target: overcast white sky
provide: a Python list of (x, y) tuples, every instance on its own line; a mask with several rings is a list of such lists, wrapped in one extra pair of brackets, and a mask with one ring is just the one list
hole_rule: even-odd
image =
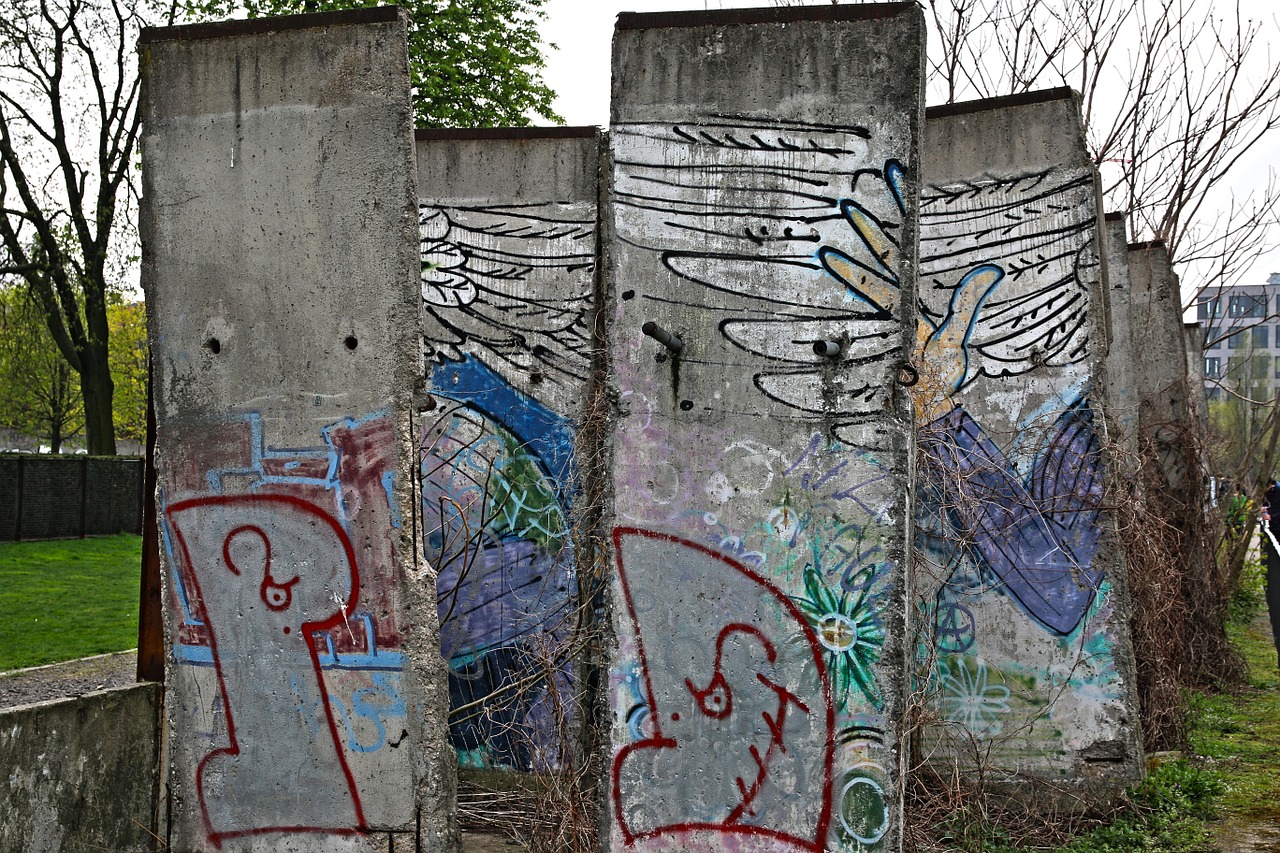
[[(607, 125), (609, 112), (611, 42), (617, 13), (624, 11), (643, 12), (715, 9), (769, 5), (767, 0), (548, 0), (544, 8), (548, 16), (542, 27), (544, 42), (558, 45), (558, 50), (547, 52), (547, 67), (543, 78), (557, 93), (556, 109), (570, 125)], [(1264, 183), (1267, 170), (1280, 168), (1280, 131), (1275, 131), (1267, 141), (1252, 152), (1238, 168), (1237, 195), (1244, 195), (1254, 186)], [(1270, 43), (1270, 61), (1280, 61), (1280, 24), (1277, 20), (1278, 0), (1240, 0), (1244, 15), (1264, 22), (1266, 40)], [(1253, 268), (1248, 281), (1263, 281), (1270, 272), (1280, 272), (1280, 250), (1272, 252)], [(1215, 4), (1226, 8), (1234, 5), (1235, 0), (1214, 0)]]

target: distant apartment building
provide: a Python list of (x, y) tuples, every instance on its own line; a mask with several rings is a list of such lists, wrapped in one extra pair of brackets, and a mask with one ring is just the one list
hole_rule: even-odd
[(1280, 273), (1272, 273), (1264, 284), (1226, 287), (1207, 292), (1196, 304), (1196, 318), (1201, 330), (1204, 358), (1204, 371), (1207, 398), (1211, 400), (1222, 398), (1227, 387), (1256, 400), (1272, 397), (1280, 385)]

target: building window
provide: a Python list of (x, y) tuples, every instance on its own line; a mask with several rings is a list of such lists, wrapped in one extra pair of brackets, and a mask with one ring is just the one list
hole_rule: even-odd
[(1261, 318), (1266, 315), (1267, 299), (1264, 295), (1242, 294), (1234, 294), (1229, 297), (1229, 316), (1235, 318)]
[(1204, 370), (1206, 379), (1218, 379), (1221, 375), (1221, 361), (1220, 357), (1205, 357), (1204, 362)]
[(1257, 326), (1252, 329), (1252, 346), (1255, 348), (1262, 348), (1264, 349), (1269, 347), (1269, 326)]
[[(1206, 299), (1197, 303), (1197, 318), (1201, 320), (1207, 319), (1211, 317), (1219, 317), (1222, 315), (1220, 299), (1216, 297)], [(1277, 299), (1280, 300), (1280, 295)]]
[[(1222, 346), (1221, 336), (1222, 332), (1221, 327), (1210, 327), (1206, 334), (1206, 348), (1215, 349)], [(1276, 340), (1280, 340), (1279, 336)]]
[(1241, 348), (1243, 344), (1243, 335), (1241, 332), (1237, 332), (1230, 335), (1227, 339), (1227, 349), (1234, 349)]

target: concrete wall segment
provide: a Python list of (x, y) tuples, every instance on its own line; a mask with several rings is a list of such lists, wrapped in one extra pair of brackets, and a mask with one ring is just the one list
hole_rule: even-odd
[(753, 8), (643, 13), (622, 12), (617, 16), (616, 26), (617, 31), (707, 26), (837, 22), (844, 22), (892, 17), (908, 10), (912, 4), (904, 2), (849, 4), (837, 8), (757, 7)]
[(392, 22), (400, 16), (399, 8), (391, 4), (351, 10), (213, 22), (165, 27), (143, 27), (139, 37), (139, 45), (179, 40), (192, 41), (204, 39), (257, 35), (328, 26), (382, 23)]
[[(780, 105), (797, 120), (821, 121), (821, 116), (841, 111), (834, 101), (860, 89), (858, 101), (867, 105), (849, 127), (859, 127), (882, 114), (895, 117), (902, 111), (889, 107), (895, 98), (914, 98), (914, 80), (902, 73), (895, 47), (902, 47), (902, 56), (912, 56), (910, 40), (885, 45), (888, 49), (869, 50), (856, 32), (864, 29), (874, 37), (893, 39), (896, 33), (892, 22), (909, 13), (914, 3), (844, 5), (834, 9), (807, 7), (681, 13), (669, 19), (675, 26), (662, 26), (668, 15), (620, 15), (615, 39), (611, 126), (625, 119), (617, 113), (623, 103), (646, 110), (650, 121), (685, 121), (693, 107), (705, 113), (737, 113)], [(827, 41), (820, 50), (788, 53), (800, 42), (775, 41), (775, 35), (793, 24), (801, 29), (827, 23)], [(750, 86), (723, 86), (724, 80), (753, 81)]]
[(1183, 329), (1181, 290), (1167, 247), (1159, 240), (1128, 245), (1128, 259), (1132, 288), (1131, 305), (1139, 403), (1138, 429), (1144, 443), (1150, 446), (1157, 461), (1157, 467), (1174, 504), (1181, 504), (1181, 498), (1194, 493), (1188, 486), (1202, 476), (1193, 432), (1197, 415), (1192, 397), (1203, 398), (1203, 381), (1193, 384), (1190, 379), (1188, 341)]
[(1138, 361), (1134, 346), (1133, 318), (1131, 305), (1132, 289), (1129, 272), (1126, 224), (1121, 214), (1107, 214), (1103, 228), (1105, 255), (1107, 266), (1108, 315), (1110, 319), (1111, 337), (1107, 353), (1107, 412), (1113, 427), (1113, 438), (1120, 452), (1132, 460), (1138, 450), (1138, 398), (1137, 373)]
[(916, 358), (922, 377), (916, 388), (916, 411), (922, 428), (917, 577), (923, 623), (932, 634), (924, 660), (939, 722), (927, 739), (933, 760), (964, 764), (976, 741), (989, 770), (1031, 795), (1061, 788), (1085, 801), (1106, 799), (1141, 775), (1141, 757), (1122, 553), (1104, 499), (1112, 475), (1104, 431), (1107, 329), (1097, 176), (1083, 141), (1077, 98), (1066, 89), (1050, 93), (941, 111), (925, 122), (925, 182), (921, 202), (921, 316)]
[(419, 526), (409, 412), (413, 387), (421, 372), (415, 173), (404, 15), (376, 12), (255, 26), (229, 25), (169, 34), (153, 31), (141, 47), (144, 130), (143, 274), (153, 348), (167, 637), (169, 842), (173, 850), (381, 850), (410, 838), (445, 851), (457, 842), (451, 812), (453, 761), (444, 735), (447, 688), (437, 645), (434, 579), (416, 557)]
[[(900, 835), (901, 732), (910, 505), (911, 404), (895, 380), (906, 359), (915, 294), (915, 240), (923, 70), (923, 19), (915, 6), (852, 7), (845, 18), (814, 9), (736, 13), (621, 19), (615, 35), (608, 236), (610, 392), (618, 405), (612, 447), (614, 581), (611, 598), (618, 639), (609, 672), (611, 775), (606, 784), (610, 842), (614, 850), (893, 850)], [(839, 356), (818, 356), (815, 343), (840, 343)]]
[[(538, 198), (555, 203), (596, 197), (598, 183), (598, 156), (600, 133), (598, 127), (577, 128), (501, 128), (499, 134), (465, 130), (417, 131), (419, 183), (424, 199), (428, 194), (462, 203)], [(550, 134), (545, 131), (565, 131)]]
[(6, 709), (0, 715), (0, 767), (6, 768), (0, 790), (0, 851), (7, 853), (57, 853), (90, 850), (108, 850), (126, 853), (157, 850), (156, 841), (160, 754), (161, 685), (146, 683), (67, 699)]
[(1179, 430), (1190, 423), (1191, 406), (1188, 399), (1187, 376), (1187, 344), (1183, 329), (1180, 285), (1167, 249), (1161, 241), (1129, 244), (1128, 263), (1131, 279), (1134, 347), (1138, 357), (1137, 385), (1140, 391), (1139, 427), (1143, 434), (1154, 437), (1161, 428)]
[(1079, 113), (1079, 96), (1070, 89), (1051, 89), (1042, 96), (974, 101), (930, 109), (926, 127), (927, 158), (925, 162), (925, 181), (937, 185), (963, 174), (976, 181), (987, 175), (998, 176), (1052, 167), (1066, 163), (1083, 164), (1089, 161)]
[(1206, 380), (1203, 344), (1205, 340), (1205, 329), (1197, 322), (1186, 322), (1183, 326), (1185, 344), (1187, 356), (1187, 371), (1189, 387), (1188, 402), (1193, 421), (1204, 435), (1208, 435), (1208, 402), (1204, 394), (1195, 394), (1193, 389), (1205, 387)]
[[(560, 766), (583, 718), (575, 706), (579, 692), (578, 616), (592, 585), (577, 572), (592, 506), (583, 507), (584, 471), (594, 453), (580, 448), (596, 357), (597, 255), (600, 137), (597, 128), (483, 131), (418, 132), (419, 216), (428, 409), (419, 417), (425, 553), (438, 572), (443, 652), (449, 661), (451, 695), (458, 712), (450, 735), (462, 765), (527, 771)], [(548, 663), (555, 676), (512, 694), (511, 688)]]

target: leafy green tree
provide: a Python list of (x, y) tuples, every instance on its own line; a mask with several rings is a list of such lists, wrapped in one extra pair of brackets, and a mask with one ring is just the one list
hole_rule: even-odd
[[(527, 126), (534, 115), (556, 123), (564, 123), (552, 108), (554, 93), (540, 78), (545, 66), (537, 23), (545, 17), (544, 0), (417, 0), (404, 6), (410, 15), (408, 45), (416, 122), (422, 127)], [(206, 19), (225, 17), (243, 12), (252, 17), (343, 10), (377, 4), (358, 0), (188, 0), (187, 11), (193, 16)]]
[(109, 363), (115, 389), (113, 411), (116, 438), (145, 442), (146, 432), (149, 351), (147, 341), (145, 304), (141, 302), (126, 302), (117, 298), (108, 306), (107, 315), (110, 338)]
[(135, 48), (141, 26), (173, 19), (160, 10), (160, 0), (6, 0), (0, 25), (0, 274), (20, 277), (39, 308), (52, 341), (78, 379), (89, 452), (114, 456), (113, 381), (109, 363), (107, 308), (112, 285), (120, 279), (121, 232), (135, 238), (128, 228), (133, 203), (132, 182), (140, 129)]
[(83, 427), (83, 404), (76, 375), (59, 351), (44, 321), (43, 313), (24, 286), (0, 288), (0, 424), (21, 434), (36, 437), (48, 444), (53, 453), (59, 453), (65, 440), (79, 434)]

